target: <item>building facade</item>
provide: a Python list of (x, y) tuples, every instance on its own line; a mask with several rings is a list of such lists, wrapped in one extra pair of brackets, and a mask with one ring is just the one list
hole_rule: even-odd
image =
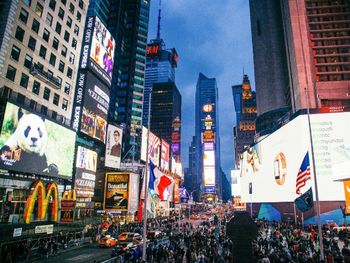
[(220, 199), (222, 198), (222, 188), (220, 156), (220, 143), (219, 130), (218, 107), (218, 90), (215, 78), (209, 78), (200, 72), (199, 75), (196, 86), (195, 109), (195, 135), (196, 141), (195, 145), (196, 149), (196, 157), (197, 169), (196, 173), (197, 179), (197, 189), (203, 197), (207, 196), (212, 199), (215, 196)]
[(270, 118), (271, 123), (283, 115), (288, 110), (282, 110), (278, 115), (278, 109), (289, 108), (295, 111), (307, 107), (306, 99), (308, 96), (310, 108), (349, 106), (350, 101), (349, 94), (350, 71), (349, 60), (350, 46), (349, 48), (350, 4), (347, 0), (337, 1), (281, 0), (269, 1), (251, 0), (250, 4), (255, 73), (258, 114), (258, 122), (261, 114), (265, 114), (263, 119), (266, 123), (269, 119), (267, 114), (270, 110), (275, 117)]
[(235, 156), (235, 166), (238, 167), (240, 160), (240, 155), (244, 150), (245, 148), (254, 143), (255, 127), (255, 123), (257, 114), (256, 105), (256, 94), (251, 88), (249, 79), (247, 75), (244, 75), (242, 85), (238, 85), (232, 86), (232, 90), (235, 110), (236, 112), (236, 121), (237, 125), (233, 129), (234, 144)]

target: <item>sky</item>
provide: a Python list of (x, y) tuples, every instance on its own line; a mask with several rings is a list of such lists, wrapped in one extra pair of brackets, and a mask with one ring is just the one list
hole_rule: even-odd
[[(195, 106), (194, 102), (197, 79), (200, 71), (209, 78), (216, 78), (218, 89), (219, 103), (219, 113), (221, 149), (221, 165), (228, 178), (234, 166), (234, 153), (232, 127), (236, 124), (231, 85), (242, 84), (243, 72), (248, 75), (254, 90), (254, 79), (253, 58), (249, 9), (249, 1), (243, 0), (162, 0), (161, 37), (164, 41), (167, 48), (175, 48), (179, 56), (179, 62), (176, 71), (176, 84), (182, 96), (182, 119), (181, 158), (184, 167), (188, 167), (188, 149), (195, 132), (194, 128), (195, 122), (194, 116)], [(159, 0), (152, 0), (151, 5), (148, 40), (156, 38)]]

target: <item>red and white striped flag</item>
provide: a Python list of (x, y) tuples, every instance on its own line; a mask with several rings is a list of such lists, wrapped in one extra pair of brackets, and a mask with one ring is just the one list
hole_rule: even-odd
[(296, 181), (296, 194), (301, 194), (300, 189), (305, 186), (307, 181), (310, 180), (311, 180), (310, 165), (308, 152), (307, 152), (299, 169)]

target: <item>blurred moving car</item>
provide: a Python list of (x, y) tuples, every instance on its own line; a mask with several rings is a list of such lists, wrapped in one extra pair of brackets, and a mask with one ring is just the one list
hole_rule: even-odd
[(127, 232), (123, 232), (119, 235), (118, 239), (119, 243), (128, 243), (141, 244), (142, 242), (142, 236), (138, 233)]
[(201, 219), (200, 218), (200, 217), (201, 216), (197, 215), (194, 214), (190, 216), (190, 219), (197, 220)]
[(111, 247), (116, 245), (117, 244), (117, 240), (109, 235), (106, 235), (106, 236), (99, 239), (98, 243), (99, 247)]
[(200, 218), (202, 220), (207, 220), (207, 216), (205, 215), (201, 215)]

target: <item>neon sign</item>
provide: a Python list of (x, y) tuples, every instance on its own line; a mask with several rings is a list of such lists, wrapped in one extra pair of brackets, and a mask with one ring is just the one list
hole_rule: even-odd
[(52, 204), (51, 215), (52, 221), (57, 222), (58, 220), (58, 188), (56, 183), (52, 182), (48, 183), (45, 189), (44, 183), (41, 180), (34, 182), (31, 188), (31, 192), (27, 200), (24, 213), (25, 224), (30, 224), (36, 200), (37, 198), (38, 206), (38, 217), (41, 221), (45, 219), (49, 204), (50, 196), (52, 196)]
[(150, 45), (152, 46), (147, 46), (146, 53), (147, 56), (158, 55), (159, 49), (159, 45)]

